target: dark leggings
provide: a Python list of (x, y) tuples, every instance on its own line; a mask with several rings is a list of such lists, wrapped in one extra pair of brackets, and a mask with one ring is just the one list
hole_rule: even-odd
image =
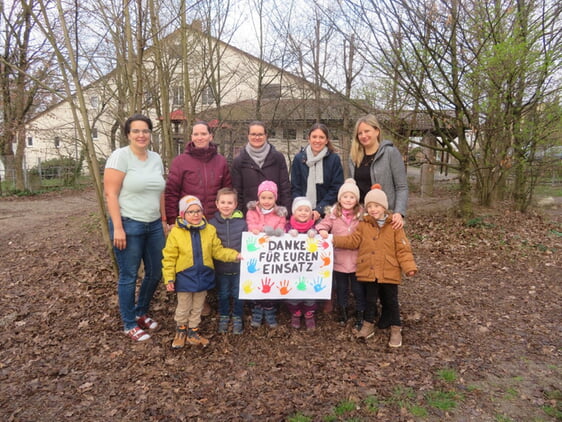
[(349, 296), (349, 287), (351, 284), (351, 290), (355, 299), (355, 307), (356, 311), (365, 311), (365, 283), (357, 281), (355, 273), (346, 273), (335, 271), (333, 273), (336, 286), (337, 305), (342, 308), (347, 308)]
[(380, 284), (376, 282), (364, 282), (366, 291), (366, 303), (364, 317), (365, 321), (373, 323), (377, 316), (377, 299), (380, 298), (381, 306), (381, 316), (378, 323), (378, 327), (382, 329), (392, 326), (401, 326), (400, 314), (398, 298), (398, 285), (394, 284)]

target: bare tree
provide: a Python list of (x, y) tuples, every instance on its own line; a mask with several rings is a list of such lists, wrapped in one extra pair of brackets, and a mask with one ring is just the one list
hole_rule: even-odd
[[(23, 191), (25, 187), (23, 168), (24, 153), (26, 144), (25, 124), (34, 111), (38, 110), (36, 103), (39, 96), (46, 98), (44, 84), (48, 80), (52, 81), (50, 73), (53, 67), (52, 54), (46, 47), (45, 42), (38, 42), (32, 39), (32, 35), (35, 25), (33, 18), (38, 6), (36, 1), (32, 0), (28, 1), (12, 1), (10, 9), (0, 8), (0, 21), (5, 25), (3, 33), (3, 51), (0, 60), (0, 79), (2, 111), (2, 125), (0, 125), (0, 154), (6, 157), (5, 168), (14, 172), (16, 189)], [(17, 144), (15, 154), (12, 148), (13, 143)]]
[[(559, 69), (560, 63), (553, 59), (560, 50), (560, 31), (555, 31), (555, 22), (561, 7), (553, 5), (546, 12), (548, 1), (530, 2), (526, 8), (521, 2), (511, 1), (506, 4), (456, 0), (448, 2), (366, 0), (357, 2), (342, 0), (342, 8), (363, 23), (357, 30), (356, 34), (361, 43), (359, 50), (365, 59), (383, 78), (396, 81), (399, 94), (405, 97), (410, 105), (419, 106), (433, 121), (433, 132), (439, 143), (434, 149), (447, 152), (455, 161), (445, 164), (456, 169), (459, 175), (459, 213), (466, 217), (472, 214), (472, 177), (477, 180), (477, 192), (487, 191), (479, 199), (485, 204), (510, 172), (507, 158), (514, 153), (514, 140), (523, 132), (517, 129), (519, 123), (525, 122), (525, 109), (530, 110), (545, 99), (553, 87), (547, 83)], [(511, 61), (498, 61), (504, 41), (523, 48), (504, 49)], [(525, 39), (520, 36), (532, 27), (524, 23), (526, 15), (536, 23)], [(514, 127), (506, 132), (496, 130), (500, 127)], [(537, 80), (538, 69), (543, 69), (543, 77)], [(530, 54), (542, 45), (539, 55)], [(519, 149), (526, 150), (529, 145), (526, 141)], [(533, 87), (533, 95), (528, 94), (529, 85)]]

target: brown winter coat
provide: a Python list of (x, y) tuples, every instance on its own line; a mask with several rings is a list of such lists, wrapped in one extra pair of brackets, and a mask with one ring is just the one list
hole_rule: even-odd
[(392, 219), (388, 218), (382, 229), (371, 216), (365, 216), (363, 221), (359, 223), (353, 234), (345, 236), (333, 236), (333, 243), (336, 248), (359, 249), (356, 274), (358, 281), (383, 283), (388, 284), (401, 284), (401, 272), (407, 273), (411, 271), (417, 272), (417, 267), (414, 260), (410, 244), (403, 229), (395, 230), (389, 225)]

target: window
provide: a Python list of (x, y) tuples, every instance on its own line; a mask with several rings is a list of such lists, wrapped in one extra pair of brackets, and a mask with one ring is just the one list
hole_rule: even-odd
[(27, 136), (27, 146), (29, 147), (33, 146), (33, 137), (29, 136), (28, 138)]
[(177, 86), (177, 85), (172, 88), (173, 100), (173, 105), (176, 106), (183, 106), (184, 102), (184, 91), (182, 86)]
[(94, 139), (98, 139), (98, 133), (97, 128), (93, 127), (91, 131), (92, 135), (93, 140)]
[(55, 148), (59, 148), (60, 146), (60, 142), (61, 138), (59, 136), (55, 136), (54, 140), (54, 144)]
[(99, 104), (99, 97), (97, 96), (91, 96), (90, 99), (90, 104), (92, 108), (98, 108)]
[(210, 105), (214, 104), (215, 100), (213, 89), (210, 85), (208, 85), (203, 89), (202, 94), (202, 104), (205, 105)]
[(276, 99), (281, 98), (281, 85), (279, 84), (268, 84), (262, 86), (262, 98), (265, 99)]

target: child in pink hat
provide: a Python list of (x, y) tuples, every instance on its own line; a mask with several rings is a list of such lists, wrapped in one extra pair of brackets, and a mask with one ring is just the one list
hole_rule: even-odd
[[(286, 223), (287, 209), (283, 206), (279, 206), (276, 204), (278, 193), (277, 185), (273, 181), (265, 180), (258, 187), (258, 196), (257, 201), (250, 201), (247, 206), (246, 220), (249, 231), (256, 235), (262, 231), (268, 235), (279, 236), (283, 236)], [(252, 302), (252, 316), (251, 327), (260, 327), (264, 318), (269, 327), (274, 328), (278, 326), (276, 316), (276, 307), (273, 301), (262, 300)]]
[(246, 222), (247, 220), (248, 230), (255, 234), (263, 232), (269, 235), (274, 235), (279, 236), (284, 234), (284, 229), (286, 224), (287, 210), (284, 206), (277, 205), (278, 191), (277, 186), (274, 181), (265, 180), (258, 187), (258, 196), (257, 201), (250, 201), (247, 205)]

